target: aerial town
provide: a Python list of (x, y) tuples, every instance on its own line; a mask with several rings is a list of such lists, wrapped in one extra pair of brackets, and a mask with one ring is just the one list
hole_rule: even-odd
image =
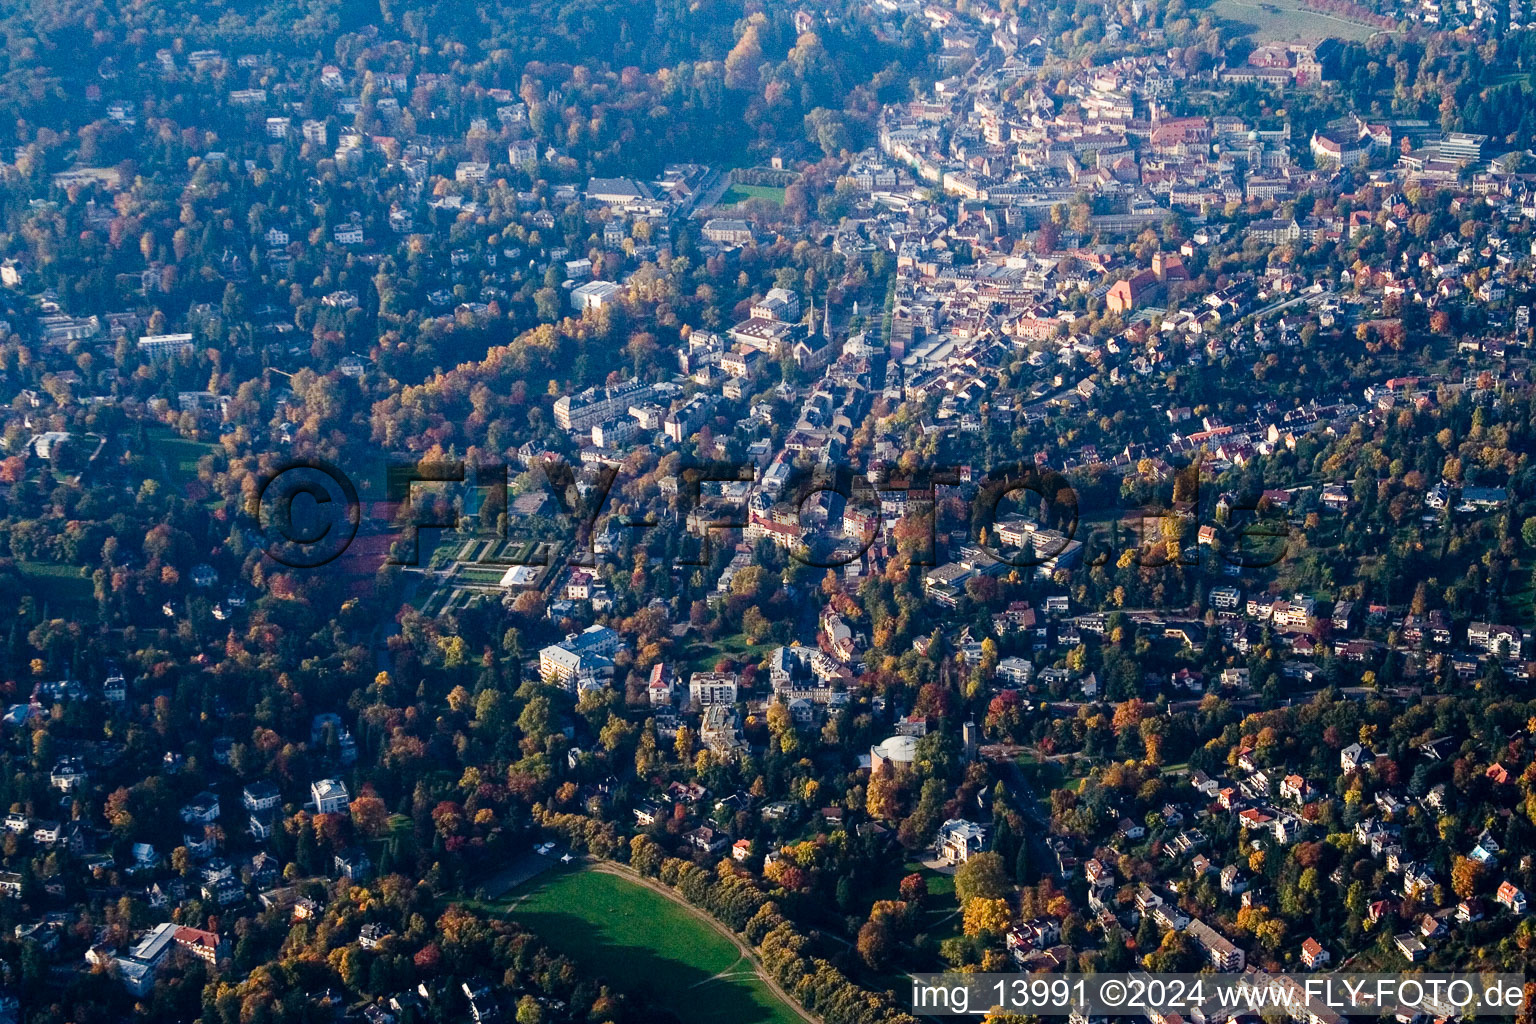
[[(1536, 970), (1536, 463), (1536, 13), (1519, 0), (1125, 0), (1114, 5), (928, 2), (439, 5), (82, 3), (7, 9), (6, 146), (0, 148), (0, 712), (0, 1023), (161, 1022), (916, 1024), (911, 975), (1496, 971)], [(1236, 1009), (1198, 1019), (1149, 1010), (1152, 1024), (1249, 1024)], [(1298, 1024), (1339, 1024), (1351, 1015), (1307, 1010)]]

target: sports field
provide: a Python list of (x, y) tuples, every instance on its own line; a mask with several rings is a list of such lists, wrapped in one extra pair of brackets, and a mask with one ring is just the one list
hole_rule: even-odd
[(569, 956), (623, 992), (640, 995), (690, 1024), (804, 1024), (796, 1012), (777, 998), (755, 974), (753, 966), (733, 944), (683, 906), (654, 891), (618, 875), (591, 870), (547, 872), (511, 894), (509, 915), (541, 936), (552, 948)]

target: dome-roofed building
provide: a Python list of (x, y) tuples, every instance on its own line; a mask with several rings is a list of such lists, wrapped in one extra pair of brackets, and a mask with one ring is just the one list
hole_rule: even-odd
[(871, 748), (871, 770), (878, 770), (883, 763), (889, 763), (894, 767), (914, 764), (916, 757), (917, 737), (905, 735), (894, 735)]

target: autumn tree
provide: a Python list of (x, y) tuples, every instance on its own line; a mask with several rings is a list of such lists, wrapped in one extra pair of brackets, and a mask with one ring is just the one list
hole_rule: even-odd
[(979, 937), (985, 935), (999, 936), (1006, 932), (1011, 922), (1011, 909), (1006, 899), (977, 897), (968, 900), (964, 903), (962, 916), (964, 933), (971, 937)]
[(1483, 865), (1468, 857), (1457, 855), (1453, 861), (1451, 880), (1452, 889), (1459, 897), (1466, 899), (1475, 895), (1479, 888), (1483, 873)]
[(996, 899), (1006, 896), (1012, 888), (1001, 856), (995, 852), (985, 851), (971, 856), (955, 871), (954, 882), (956, 895), (963, 906), (974, 899)]
[(899, 799), (900, 793), (893, 769), (889, 762), (883, 762), (871, 775), (867, 790), (866, 809), (872, 818), (883, 820), (893, 820), (899, 814), (900, 808)]

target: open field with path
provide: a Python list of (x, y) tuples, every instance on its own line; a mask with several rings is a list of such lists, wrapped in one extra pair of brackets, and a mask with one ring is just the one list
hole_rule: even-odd
[(1207, 9), (1216, 17), (1250, 26), (1254, 42), (1283, 42), (1330, 37), (1361, 42), (1380, 30), (1374, 27), (1303, 7), (1299, 0), (1216, 0)]
[(507, 914), (540, 935), (553, 948), (568, 955), (622, 991), (643, 996), (691, 1024), (798, 1024), (813, 1020), (775, 992), (744, 945), (727, 928), (673, 896), (663, 887), (649, 884), (621, 870), (602, 864), (576, 871), (548, 872), (508, 894)]

